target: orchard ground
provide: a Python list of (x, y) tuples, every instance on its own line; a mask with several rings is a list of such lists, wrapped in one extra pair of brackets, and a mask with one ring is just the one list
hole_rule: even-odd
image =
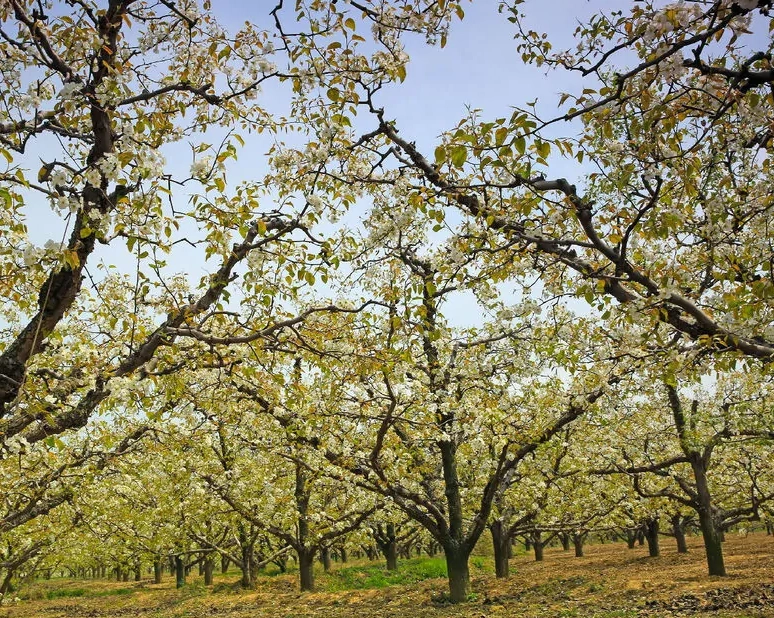
[(559, 548), (547, 548), (544, 562), (535, 562), (530, 554), (516, 555), (511, 562), (512, 576), (506, 580), (495, 579), (491, 557), (473, 556), (471, 560), (474, 593), (468, 603), (448, 606), (439, 600), (446, 587), (442, 558), (416, 558), (400, 563), (398, 575), (388, 574), (380, 563), (357, 561), (335, 565), (329, 574), (317, 573), (318, 592), (299, 594), (295, 574), (260, 576), (256, 591), (238, 591), (236, 572), (216, 577), (215, 586), (204, 588), (201, 578), (192, 574), (186, 587), (176, 591), (171, 575), (159, 586), (147, 580), (135, 583), (61, 579), (37, 582), (20, 593), (25, 598), (17, 605), (0, 609), (1, 618), (150, 617), (165, 618), (219, 616), (228, 618), (299, 617), (323, 616), (327, 618), (382, 617), (442, 617), (479, 618), (491, 616), (609, 618), (648, 616), (711, 616), (719, 618), (751, 618), (774, 617), (774, 537), (758, 533), (746, 536), (729, 535), (724, 546), (729, 577), (707, 577), (700, 537), (689, 537), (689, 554), (677, 555), (671, 538), (662, 538), (662, 557), (649, 558), (645, 546), (628, 550), (623, 543), (588, 545), (582, 558)]

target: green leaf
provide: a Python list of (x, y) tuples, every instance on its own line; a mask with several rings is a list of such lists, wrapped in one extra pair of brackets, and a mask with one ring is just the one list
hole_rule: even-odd
[(12, 205), (12, 195), (7, 189), (0, 187), (0, 197), (3, 201), (6, 209), (10, 209)]
[(468, 155), (468, 151), (466, 147), (461, 145), (457, 145), (452, 149), (451, 158), (452, 163), (457, 167), (461, 167), (465, 164)]
[(446, 160), (446, 150), (444, 146), (440, 144), (435, 150), (434, 156), (436, 165), (442, 165)]

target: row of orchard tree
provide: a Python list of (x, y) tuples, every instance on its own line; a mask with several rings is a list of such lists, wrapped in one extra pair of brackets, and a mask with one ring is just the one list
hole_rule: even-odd
[[(508, 540), (527, 533), (537, 548), (548, 536), (645, 525), (652, 538), (666, 518), (677, 531), (690, 518), (701, 528), (710, 574), (723, 574), (722, 530), (766, 515), (771, 491), (770, 361), (774, 357), (771, 201), (772, 86), (770, 0), (705, 0), (689, 3), (638, 2), (618, 11), (591, 14), (567, 44), (533, 29), (529, 5), (521, 0), (500, 1), (498, 17), (512, 27), (518, 62), (582, 84), (554, 101), (516, 101), (508, 118), (471, 111), (430, 144), (384, 107), (390, 93), (411, 91), (409, 48), (453, 45), (468, 3), (452, 0), (282, 2), (231, 32), (219, 22), (218, 7), (192, 0), (9, 0), (0, 5), (0, 70), (5, 87), (0, 108), (0, 393), (3, 589), (45, 557), (86, 569), (91, 540), (116, 549), (115, 563), (174, 560), (179, 575), (198, 558), (211, 569), (215, 554), (241, 566), (248, 584), (262, 562), (296, 555), (304, 589), (313, 586), (313, 557), (359, 534), (390, 540), (389, 526), (408, 522), (444, 551), (453, 601), (469, 594), (468, 556), (487, 529), (494, 538), (499, 573), (506, 573)], [(451, 104), (446, 97), (420, 102), (431, 113)], [(65, 552), (56, 531), (81, 539)]]
[[(721, 538), (726, 530), (743, 522), (772, 519), (774, 490), (770, 408), (760, 374), (738, 370), (702, 383), (681, 373), (666, 378), (661, 357), (620, 375), (621, 360), (615, 359), (600, 373), (611, 351), (598, 345), (584, 319), (554, 313), (545, 321), (530, 312), (528, 325), (511, 316), (505, 338), (488, 330), (445, 333), (413, 341), (390, 312), (363, 322), (363, 312), (331, 324), (321, 317), (315, 327), (337, 335), (322, 364), (316, 354), (278, 355), (267, 365), (241, 355), (233, 367), (160, 377), (153, 397), (144, 403), (143, 413), (158, 420), (142, 441), (97, 473), (56, 513), (63, 542), (52, 539), (49, 527), (40, 554), (75, 573), (109, 567), (124, 573), (154, 564), (157, 579), (171, 560), (182, 584), (187, 569), (200, 564), (209, 584), (217, 564), (234, 564), (241, 570), (243, 586), (253, 586), (258, 568), (272, 562), (283, 568), (291, 556), (298, 566), (301, 590), (314, 589), (314, 560), (376, 547), (394, 569), (401, 544), (438, 548), (446, 558), (452, 594), (467, 595), (469, 557), (483, 534), (491, 534), (497, 575), (507, 577), (510, 546), (517, 537), (526, 540), (541, 559), (543, 546), (554, 538), (573, 543), (580, 556), (588, 535), (628, 534), (630, 543), (643, 532), (652, 555), (658, 555), (658, 532), (672, 534), (683, 551), (688, 527), (702, 533), (709, 574), (725, 575)], [(426, 355), (433, 350), (444, 382), (440, 388), (423, 388), (429, 381)], [(39, 536), (24, 526), (16, 532), (28, 542)], [(580, 361), (556, 362), (571, 353), (585, 357)], [(397, 351), (388, 346), (403, 340)]]

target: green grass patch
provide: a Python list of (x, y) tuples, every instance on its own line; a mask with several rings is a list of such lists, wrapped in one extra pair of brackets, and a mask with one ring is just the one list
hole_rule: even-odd
[(53, 600), (59, 598), (82, 597), (93, 598), (115, 596), (134, 594), (135, 589), (129, 588), (123, 588), (99, 590), (88, 590), (81, 588), (63, 588), (61, 589), (48, 590), (45, 594), (46, 600)]
[(45, 598), (49, 600), (53, 600), (58, 598), (81, 597), (86, 595), (86, 590), (81, 588), (67, 588), (63, 589), (57, 589), (46, 591)]
[(320, 580), (320, 584), (329, 591), (335, 591), (380, 588), (389, 586), (409, 584), (432, 578), (446, 577), (447, 573), (445, 560), (441, 558), (414, 558), (414, 559), (399, 561), (397, 571), (388, 571), (384, 565), (368, 565), (345, 567), (333, 571)]

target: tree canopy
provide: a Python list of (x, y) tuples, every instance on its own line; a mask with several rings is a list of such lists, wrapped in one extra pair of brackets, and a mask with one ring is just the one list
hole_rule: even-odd
[[(382, 547), (395, 542), (395, 525), (430, 536), (447, 554), (452, 601), (463, 601), (469, 592), (468, 555), (487, 527), (501, 544), (517, 534), (574, 533), (578, 544), (593, 527), (631, 528), (662, 514), (696, 513), (704, 535), (710, 574), (725, 574), (717, 538), (731, 524), (764, 516), (774, 492), (770, 471), (756, 460), (771, 456), (770, 362), (774, 357), (774, 233), (771, 226), (773, 129), (772, 2), (765, 0), (646, 1), (593, 10), (569, 38), (540, 30), (529, 0), (500, 1), (493, 19), (504, 20), (514, 53), (508, 62), (539, 68), (562, 92), (549, 99), (512, 101), (506, 116), (471, 107), (432, 141), (390, 109), (395, 95), (410, 96), (411, 53), (443, 52), (466, 28), (471, 3), (460, 0), (300, 0), (263, 6), (235, 29), (225, 8), (208, 0), (8, 0), (0, 5), (0, 308), (0, 533), (9, 545), (1, 566), (10, 578), (60, 544), (42, 533), (41, 519), (74, 512), (56, 522), (63, 538), (106, 542), (105, 558), (117, 561), (199, 558), (210, 566), (215, 554), (239, 564), (250, 586), (256, 566), (292, 550), (308, 568), (315, 553), (343, 547), (370, 522)], [(440, 93), (417, 103), (429, 115), (453, 103)], [(302, 571), (301, 587), (313, 588), (312, 571)], [(744, 494), (727, 490), (744, 477)]]

